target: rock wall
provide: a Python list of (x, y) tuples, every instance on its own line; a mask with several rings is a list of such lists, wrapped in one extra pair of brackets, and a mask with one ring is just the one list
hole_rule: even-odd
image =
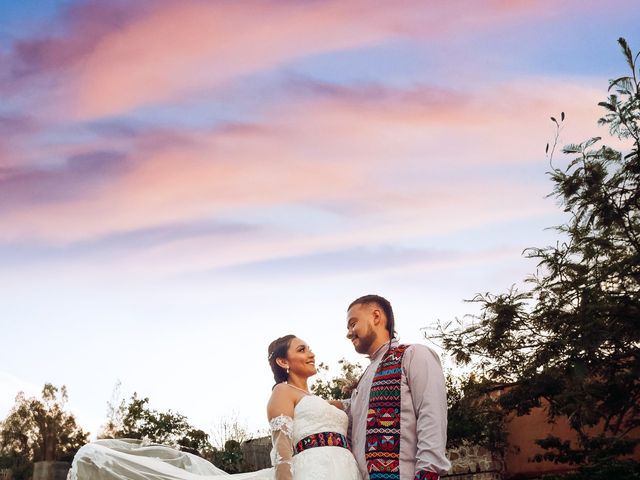
[(35, 462), (34, 465), (33, 480), (66, 480), (68, 471), (69, 471), (71, 465), (67, 462), (45, 461)]
[(484, 473), (464, 474), (451, 474), (441, 477), (452, 480), (502, 480), (502, 475), (498, 473), (492, 472), (482, 472)]
[(243, 466), (246, 471), (254, 471), (271, 467), (271, 463), (270, 454), (272, 446), (270, 437), (262, 437), (259, 438), (248, 440), (242, 443), (241, 448), (243, 455)]
[(474, 445), (466, 445), (457, 448), (448, 450), (447, 454), (452, 464), (451, 469), (446, 477), (452, 479), (456, 478), (462, 480), (488, 480), (501, 479), (504, 471), (504, 462), (496, 455), (491, 452), (486, 448)]

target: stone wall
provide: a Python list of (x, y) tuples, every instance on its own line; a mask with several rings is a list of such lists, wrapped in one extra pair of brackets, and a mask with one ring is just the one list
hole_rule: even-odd
[(474, 445), (465, 445), (457, 448), (448, 450), (447, 455), (451, 462), (452, 466), (446, 478), (465, 480), (488, 480), (501, 479), (504, 471), (504, 462), (496, 455), (491, 452), (486, 448)]
[(463, 474), (449, 474), (442, 477), (444, 480), (444, 478), (452, 480), (502, 480), (502, 474), (495, 472), (481, 472), (483, 473)]
[(34, 462), (33, 480), (66, 480), (68, 472), (71, 466), (69, 462), (46, 461)]
[(246, 471), (254, 471), (271, 467), (270, 453), (272, 446), (271, 439), (269, 436), (248, 440), (242, 443), (241, 448), (243, 455), (243, 466)]

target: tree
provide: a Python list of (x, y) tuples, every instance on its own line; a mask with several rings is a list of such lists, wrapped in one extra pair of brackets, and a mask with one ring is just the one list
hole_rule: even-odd
[(88, 436), (77, 424), (74, 416), (64, 410), (68, 399), (66, 387), (58, 388), (48, 383), (43, 386), (41, 399), (33, 397), (27, 399), (22, 391), (18, 393), (13, 408), (1, 424), (0, 437), (0, 451), (9, 467), (13, 470), (16, 479), (29, 477), (33, 462), (42, 461), (71, 461), (78, 449), (87, 442)]
[(242, 473), (246, 471), (244, 463), (244, 456), (241, 447), (241, 442), (231, 439), (225, 442), (222, 450), (214, 449), (211, 460), (215, 465), (230, 474), (237, 473)]
[(469, 444), (483, 446), (494, 452), (502, 452), (506, 444), (506, 437), (504, 427), (504, 412), (488, 393), (486, 380), (478, 380), (474, 374), (464, 377), (454, 377), (450, 372), (446, 377), (448, 411), (447, 416), (447, 448), (454, 448)]
[[(166, 412), (160, 412), (149, 407), (149, 398), (139, 398), (135, 392), (127, 403), (123, 400), (117, 400), (118, 395), (114, 395), (115, 399), (108, 403), (108, 420), (98, 438), (123, 438), (146, 439), (152, 442), (171, 446), (201, 456), (206, 456), (212, 449), (208, 434), (191, 426), (184, 415), (170, 410)], [(119, 384), (115, 389), (119, 394)]]
[[(142, 439), (165, 445), (203, 457), (229, 473), (237, 473), (245, 471), (241, 444), (250, 437), (248, 430), (238, 419), (237, 413), (221, 419), (212, 430), (212, 436), (192, 426), (184, 415), (173, 411), (160, 412), (149, 407), (149, 397), (141, 398), (135, 393), (131, 396), (128, 402), (120, 397), (120, 382), (115, 386), (111, 401), (108, 402), (107, 421), (99, 434), (99, 438), (127, 438)], [(211, 444), (210, 438), (212, 438), (215, 446)]]
[(557, 127), (556, 140), (550, 154), (553, 193), (568, 216), (567, 221), (556, 228), (561, 237), (556, 245), (525, 250), (526, 256), (538, 260), (538, 271), (526, 280), (523, 290), (514, 288), (503, 294), (478, 294), (472, 301), (480, 305), (480, 313), (471, 317), (472, 321), (440, 326), (438, 338), (460, 364), (473, 364), (476, 376), (484, 387), (476, 393), (483, 394), (498, 387), (502, 392), (496, 401), (504, 413), (526, 414), (534, 407), (546, 406), (549, 422), (560, 416), (565, 416), (578, 439), (574, 444), (552, 436), (536, 441), (546, 452), (536, 458), (580, 466), (579, 478), (638, 478), (640, 471), (637, 463), (622, 459), (638, 445), (640, 421), (640, 210), (640, 91), (638, 60), (623, 38), (620, 44), (632, 74), (610, 81), (610, 97), (599, 105), (607, 109), (599, 124), (608, 126), (610, 135), (627, 148), (622, 152), (601, 144), (600, 136), (564, 147), (563, 153), (570, 157), (566, 168), (553, 167), (553, 156), (564, 114), (552, 120)]
[(225, 449), (225, 445), (230, 441), (234, 441), (240, 444), (249, 439), (251, 436), (246, 425), (240, 421), (237, 412), (232, 412), (230, 415), (220, 418), (211, 430), (212, 438), (212, 442), (215, 447), (221, 450)]
[[(356, 363), (352, 363), (345, 359), (338, 360), (341, 370), (341, 374), (329, 380), (318, 379), (311, 385), (311, 390), (314, 394), (319, 396), (328, 400), (338, 400), (350, 398), (351, 392), (356, 385), (362, 373), (362, 367)], [(326, 364), (320, 363), (317, 370), (321, 371), (328, 372), (329, 368)]]
[(232, 412), (229, 416), (221, 417), (211, 430), (214, 447), (214, 451), (210, 460), (218, 467), (229, 473), (240, 473), (248, 471), (244, 461), (244, 456), (241, 447), (242, 443), (251, 437), (246, 425), (240, 422), (237, 412)]

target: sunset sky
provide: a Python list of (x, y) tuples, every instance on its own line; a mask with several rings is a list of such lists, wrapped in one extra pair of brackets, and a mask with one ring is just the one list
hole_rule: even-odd
[(36, 395), (45, 382), (68, 386), (71, 411), (93, 436), (106, 418), (106, 405), (118, 380), (125, 398), (134, 392), (150, 398), (152, 408), (177, 410), (204, 431), (235, 411), (251, 430), (267, 428), (265, 406), (273, 381), (267, 362), (267, 344), (278, 336), (294, 332), (310, 344), (319, 360), (333, 365), (342, 357), (363, 362), (345, 338), (345, 309), (352, 299), (375, 292), (392, 300), (402, 341), (427, 343), (422, 329), (472, 313), (474, 306), (464, 302), (478, 292), (503, 292), (535, 271), (535, 262), (521, 256), (524, 247), (554, 244), (558, 236), (549, 228), (565, 218), (551, 192), (545, 146), (555, 136), (550, 116), (566, 112), (560, 145), (608, 133), (597, 124), (609, 79), (628, 74), (616, 39), (626, 37), (634, 52), (640, 50), (640, 3), (636, 0), (477, 0), (377, 2), (358, 0), (205, 0), (71, 1), (1, 0), (0, 13), (0, 420), (9, 410), (19, 389)]

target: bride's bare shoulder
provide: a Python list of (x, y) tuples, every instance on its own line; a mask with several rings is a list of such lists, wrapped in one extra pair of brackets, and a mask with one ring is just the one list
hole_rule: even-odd
[(283, 382), (275, 385), (272, 390), (272, 397), (275, 395), (288, 395), (294, 392), (292, 390), (287, 383)]
[(267, 405), (267, 415), (269, 420), (281, 415), (293, 417), (295, 404), (295, 393), (286, 384), (283, 383), (276, 385), (272, 391), (271, 396)]

